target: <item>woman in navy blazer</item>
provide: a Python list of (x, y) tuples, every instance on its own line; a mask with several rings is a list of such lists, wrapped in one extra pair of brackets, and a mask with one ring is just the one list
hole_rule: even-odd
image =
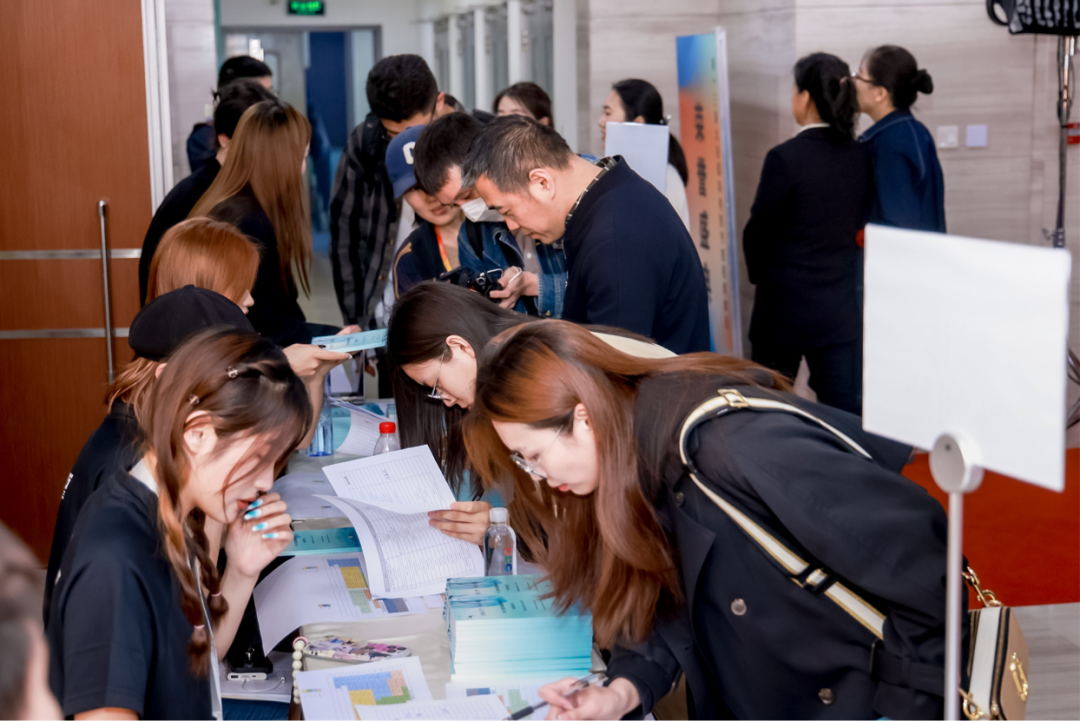
[(873, 165), (874, 191), (869, 222), (897, 227), (945, 233), (944, 181), (933, 138), (929, 130), (911, 114), (918, 93), (931, 94), (934, 83), (925, 69), (919, 69), (913, 56), (904, 48), (886, 45), (874, 49), (867, 53), (854, 77), (860, 111), (869, 115), (876, 123), (859, 138), (870, 148)]

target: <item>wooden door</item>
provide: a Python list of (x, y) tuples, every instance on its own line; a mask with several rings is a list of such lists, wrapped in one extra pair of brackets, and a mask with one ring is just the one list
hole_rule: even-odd
[[(114, 361), (117, 371), (132, 358), (125, 331), (138, 308), (137, 257), (152, 211), (141, 0), (49, 0), (45, 2), (0, 2), (0, 129), (0, 325), (0, 470), (0, 517), (43, 558), (47, 559), (62, 488), (82, 445), (104, 417), (104, 395), (108, 378), (105, 329), (106, 296), (111, 297)], [(99, 202), (103, 201), (108, 249), (109, 289), (104, 286)]]

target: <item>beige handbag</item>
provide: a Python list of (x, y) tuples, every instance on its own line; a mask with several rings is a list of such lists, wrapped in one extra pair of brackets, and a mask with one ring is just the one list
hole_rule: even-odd
[[(1028, 694), (1027, 670), (1028, 650), (1018, 623), (1011, 609), (1002, 605), (990, 591), (981, 589), (976, 573), (968, 566), (963, 578), (974, 588), (985, 608), (968, 612), (971, 625), (967, 690), (959, 688), (964, 713), (970, 719), (1024, 719)], [(720, 389), (717, 396), (702, 403), (689, 414), (681, 427), (679, 440), (680, 458), (694, 484), (722, 510), (769, 555), (790, 573), (794, 582), (811, 587), (825, 580), (826, 576), (819, 568), (806, 575), (809, 564), (771, 534), (707, 486), (698, 476), (687, 449), (690, 432), (703, 421), (738, 410), (776, 411), (789, 413), (813, 422), (833, 434), (854, 451), (871, 461), (873, 457), (850, 437), (810, 413), (781, 401), (748, 397), (734, 389)], [(835, 582), (823, 594), (881, 640), (885, 615), (840, 582)], [(939, 676), (936, 688), (942, 688)]]

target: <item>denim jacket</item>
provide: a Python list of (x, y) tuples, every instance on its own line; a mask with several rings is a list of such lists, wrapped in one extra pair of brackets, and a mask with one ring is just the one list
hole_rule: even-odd
[[(521, 251), (513, 235), (503, 223), (485, 223), (477, 223), (483, 243), (483, 258), (477, 257), (471, 244), (466, 237), (459, 237), (459, 258), (461, 265), (477, 272), (524, 265)], [(536, 314), (542, 317), (561, 318), (567, 278), (566, 262), (561, 240), (553, 244), (536, 243), (537, 256), (541, 270), (539, 277), (539, 294), (535, 302)], [(520, 312), (529, 312), (529, 305), (523, 296), (513, 309)], [(465, 236), (465, 228), (463, 224), (461, 236)]]

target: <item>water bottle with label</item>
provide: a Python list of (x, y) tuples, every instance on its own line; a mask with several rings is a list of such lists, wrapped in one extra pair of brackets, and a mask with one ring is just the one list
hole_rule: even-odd
[(508, 510), (504, 508), (492, 508), (489, 512), (490, 525), (485, 534), (484, 546), (486, 567), (486, 575), (493, 576), (517, 575), (517, 563), (516, 534), (508, 525)]
[(400, 443), (396, 434), (396, 424), (393, 422), (383, 422), (379, 424), (380, 436), (375, 445), (372, 455), (377, 455), (400, 450)]
[(324, 388), (324, 396), (322, 408), (318, 419), (317, 426), (307, 453), (308, 457), (317, 457), (333, 455), (334, 450), (334, 443), (332, 419), (332, 406), (330, 402), (330, 384), (328, 376)]

